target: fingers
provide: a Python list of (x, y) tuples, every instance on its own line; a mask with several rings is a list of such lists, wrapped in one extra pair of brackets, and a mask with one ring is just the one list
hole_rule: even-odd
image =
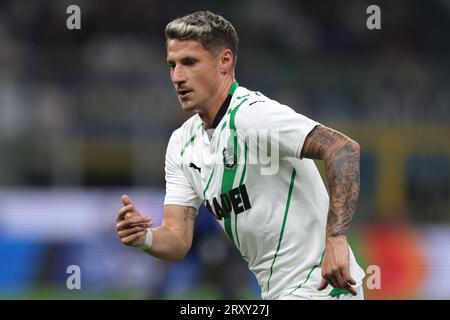
[(331, 276), (332, 280), (337, 286), (337, 288), (345, 288), (345, 287), (347, 284), (342, 276), (342, 274), (340, 268), (333, 273), (333, 276)]
[(345, 283), (345, 289), (347, 289), (352, 295), (356, 295), (357, 294), (356, 291), (351, 285), (356, 285), (356, 281), (352, 278), (349, 271), (349, 267), (347, 267), (342, 270), (342, 274), (343, 280)]
[[(139, 245), (137, 242), (138, 239), (145, 237), (147, 230), (143, 230), (123, 238), (121, 238), (121, 242), (125, 245)], [(146, 239), (142, 239), (142, 245), (145, 240)]]
[(316, 289), (320, 291), (325, 289), (328, 286), (328, 282), (323, 278), (322, 277), (319, 287)]
[(132, 204), (132, 202), (131, 198), (127, 195), (122, 195), (121, 199), (124, 206), (126, 206)]
[(356, 296), (357, 294), (356, 290), (349, 284), (347, 283), (344, 287), (344, 289), (348, 290), (353, 296)]
[(323, 277), (327, 282), (329, 284), (333, 287), (335, 288), (339, 288), (339, 285), (335, 278), (332, 274), (325, 274), (327, 275), (323, 275)]
[(136, 208), (127, 195), (123, 195), (122, 198), (122, 203), (125, 205), (119, 211), (117, 215), (116, 221), (119, 222), (129, 217), (136, 215), (140, 215), (140, 211)]
[(133, 216), (131, 217), (126, 219), (118, 223), (117, 223), (116, 227), (117, 231), (123, 230), (138, 225), (142, 224), (152, 226), (152, 222), (151, 218), (140, 216)]
[(151, 226), (148, 225), (140, 225), (142, 226), (137, 226), (123, 230), (118, 231), (118, 234), (120, 238), (123, 238), (135, 233), (137, 233), (145, 230)]
[(134, 227), (136, 226), (148, 228), (153, 226), (153, 224), (150, 218), (149, 217), (150, 221), (139, 222), (135, 223), (131, 223), (130, 226), (130, 227)]
[(119, 222), (127, 218), (126, 214), (130, 211), (133, 210), (133, 205), (128, 205), (123, 207), (119, 210), (119, 211), (117, 215), (117, 222)]
[(119, 211), (117, 215), (117, 219), (116, 229), (122, 243), (126, 245), (136, 246), (140, 245), (146, 240), (142, 238), (144, 238), (147, 233), (147, 228), (150, 228), (152, 226), (152, 222), (151, 218), (142, 216), (139, 211), (134, 205), (131, 199), (128, 195), (122, 195), (121, 199), (123, 206)]
[(332, 287), (337, 288), (344, 289), (348, 291), (353, 295), (357, 294), (355, 289), (351, 285), (356, 285), (356, 281), (350, 276), (348, 268), (343, 268), (334, 270), (331, 272), (326, 272), (321, 276), (323, 277), (319, 286), (317, 289), (320, 291), (325, 289), (329, 283)]
[(132, 214), (128, 212), (125, 214), (125, 219), (127, 219), (133, 216), (132, 215)]
[(348, 267), (343, 269), (342, 274), (343, 277), (345, 282), (351, 285), (356, 285), (356, 281), (351, 277), (349, 270), (349, 268)]

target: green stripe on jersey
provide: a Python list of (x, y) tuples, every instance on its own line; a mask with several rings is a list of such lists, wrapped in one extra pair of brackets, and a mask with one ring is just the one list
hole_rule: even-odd
[(273, 267), (275, 263), (276, 258), (277, 258), (284, 232), (286, 222), (288, 213), (289, 211), (290, 202), (294, 185), (295, 180), (296, 172), (295, 168), (293, 168), (287, 199), (282, 225), (280, 233), (276, 250), (272, 263), (270, 270), (270, 273), (267, 284), (267, 291), (271, 290), (270, 289), (270, 281), (273, 271)]
[[(240, 181), (239, 185), (240, 187), (243, 183), (245, 178), (246, 170), (247, 155), (248, 151), (248, 146), (247, 142), (245, 142), (244, 149), (244, 165)], [(237, 240), (238, 248), (240, 248), (240, 242), (238, 233), (237, 226), (238, 215), (235, 215), (235, 233)]]
[(203, 199), (207, 199), (205, 198), (206, 194), (206, 193), (210, 185), (212, 178), (214, 174), (215, 170), (216, 167), (214, 166), (210, 176), (208, 180), (207, 184), (203, 192)]
[(235, 121), (235, 117), (237, 112), (243, 103), (247, 101), (248, 99), (246, 98), (240, 102), (235, 108), (229, 110), (228, 113), (230, 113), (230, 129), (232, 130), (236, 130)]
[(312, 273), (316, 268), (321, 266), (325, 252), (324, 250), (323, 252), (320, 259), (319, 263), (311, 268), (307, 275), (307, 276), (304, 282), (300, 284), (297, 288), (290, 292), (289, 294), (291, 294), (303, 286), (309, 279)]
[[(223, 172), (221, 193), (228, 193), (233, 187), (235, 177), (238, 169), (237, 163), (234, 168), (227, 168), (224, 166)], [(233, 243), (234, 239), (231, 227), (231, 214), (229, 215), (225, 215), (224, 220), (225, 230), (228, 236)], [(237, 154), (238, 148), (237, 149), (236, 134), (234, 133), (229, 137), (228, 144), (233, 140), (234, 146), (234, 154), (237, 160), (240, 156)]]
[(246, 172), (247, 163), (248, 145), (246, 141), (244, 144), (244, 165), (243, 170), (240, 181), (239, 186), (243, 184), (245, 178)]
[[(229, 111), (230, 116), (229, 127), (231, 134), (227, 144), (233, 143), (233, 148), (236, 159), (239, 159), (239, 152), (240, 152), (238, 144), (237, 137), (235, 121), (235, 117), (237, 112), (243, 103), (249, 99), (244, 99), (234, 108)], [(234, 182), (238, 167), (240, 167), (237, 165), (233, 168), (229, 169), (225, 167), (224, 168), (222, 180), (222, 188), (221, 193), (228, 193), (233, 187)], [(225, 231), (228, 236), (232, 242), (234, 242), (237, 247), (240, 245), (234, 241), (234, 238), (231, 225), (231, 215), (227, 217), (224, 217), (224, 221)]]
[(227, 122), (225, 121), (222, 126), (219, 135), (216, 146), (215, 151), (216, 153), (217, 151), (218, 150), (221, 138), (221, 135), (227, 124)]
[(239, 100), (241, 99), (249, 96), (253, 93), (250, 93), (243, 96), (239, 96), (235, 98)]
[(229, 93), (229, 95), (233, 96), (233, 95), (235, 91), (239, 86), (238, 82), (236, 81), (235, 80), (230, 88)]
[(195, 140), (196, 136), (197, 135), (193, 135), (185, 144), (181, 151), (180, 156), (183, 156), (184, 153), (186, 148)]

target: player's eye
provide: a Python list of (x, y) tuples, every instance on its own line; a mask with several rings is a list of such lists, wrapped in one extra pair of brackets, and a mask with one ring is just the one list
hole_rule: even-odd
[(195, 65), (197, 61), (193, 59), (189, 59), (185, 60), (183, 64), (186, 66), (193, 66)]

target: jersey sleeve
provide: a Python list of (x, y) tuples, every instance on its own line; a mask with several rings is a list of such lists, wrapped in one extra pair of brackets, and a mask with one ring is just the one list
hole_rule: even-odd
[(281, 156), (286, 156), (300, 158), (302, 149), (307, 136), (319, 123), (307, 117), (296, 112), (288, 106), (280, 104), (272, 100), (266, 100), (247, 105), (243, 105), (236, 115), (236, 123), (237, 129), (261, 129), (269, 131), (275, 130), (278, 136), (278, 145)]
[(193, 207), (198, 209), (201, 203), (201, 201), (190, 182), (185, 175), (182, 169), (180, 150), (181, 150), (181, 138), (177, 129), (172, 135), (169, 141), (166, 153), (165, 162), (165, 169), (166, 191), (164, 202), (164, 205), (171, 205), (169, 204)]

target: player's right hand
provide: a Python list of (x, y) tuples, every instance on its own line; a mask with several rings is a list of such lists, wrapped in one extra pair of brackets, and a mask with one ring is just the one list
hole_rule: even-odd
[(352, 277), (350, 272), (349, 253), (348, 244), (346, 236), (336, 236), (332, 237), (327, 237), (326, 240), (325, 251), (322, 264), (322, 279), (318, 288), (319, 291), (324, 290), (329, 285), (335, 288), (344, 289), (348, 291), (353, 295), (357, 295), (356, 289), (352, 286), (356, 285), (356, 281)]
[(116, 227), (118, 235), (122, 243), (125, 245), (138, 247), (144, 244), (147, 232), (147, 228), (150, 228), (152, 225), (152, 220), (148, 217), (142, 216), (138, 209), (135, 207), (131, 200), (127, 195), (123, 195), (121, 199), (123, 204), (123, 206), (119, 211), (117, 215), (117, 223)]

